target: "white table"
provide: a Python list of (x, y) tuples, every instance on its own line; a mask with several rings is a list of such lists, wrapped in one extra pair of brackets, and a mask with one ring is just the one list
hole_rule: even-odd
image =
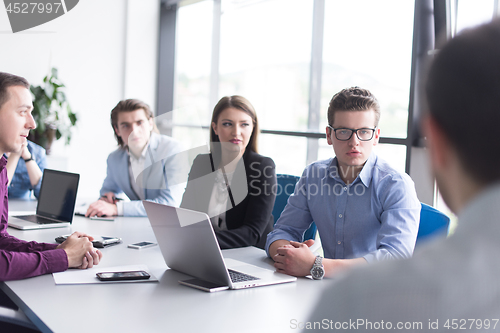
[[(177, 281), (189, 276), (167, 268), (158, 246), (139, 250), (127, 248), (127, 244), (143, 241), (156, 241), (147, 218), (118, 218), (113, 222), (92, 220), (75, 216), (72, 227), (26, 231), (21, 231), (9, 228), (9, 233), (21, 239), (53, 243), (56, 236), (79, 230), (97, 236), (117, 236), (123, 238), (123, 244), (103, 249), (104, 256), (100, 268), (136, 264), (146, 264), (151, 272), (158, 278), (160, 282), (138, 283), (70, 285), (56, 285), (51, 274), (18, 281), (0, 283), (1, 287), (39, 328), (42, 332), (121, 332), (253, 332), (298, 332), (291, 324), (292, 320), (303, 322), (307, 320), (310, 312), (326, 281), (315, 281), (301, 277), (294, 283), (240, 290), (231, 290), (213, 293), (208, 293), (180, 285)], [(272, 262), (259, 248), (249, 247), (222, 251), (226, 257), (240, 260), (273, 270)], [(9, 210), (35, 209), (28, 204), (13, 202)]]

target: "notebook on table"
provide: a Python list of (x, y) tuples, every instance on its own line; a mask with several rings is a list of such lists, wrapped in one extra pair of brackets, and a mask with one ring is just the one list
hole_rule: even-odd
[(238, 289), (283, 283), (297, 281), (294, 277), (232, 259), (224, 259), (211, 223), (207, 214), (186, 209), (169, 206), (148, 201), (143, 201), (148, 217), (166, 263), (170, 268), (197, 278), (226, 286), (230, 289)]
[(79, 174), (71, 173), (48, 169), (44, 169), (43, 177), (37, 205), (36, 214), (9, 216), (8, 223), (9, 226), (17, 229), (25, 230), (66, 227), (70, 225), (72, 221), (76, 200), (79, 181)]

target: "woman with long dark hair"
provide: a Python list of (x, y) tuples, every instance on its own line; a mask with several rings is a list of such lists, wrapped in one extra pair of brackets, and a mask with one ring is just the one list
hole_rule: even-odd
[(181, 207), (204, 212), (209, 215), (221, 248), (234, 248), (254, 245), (263, 248), (265, 244), (267, 233), (272, 230), (273, 222), (272, 211), (275, 199), (276, 176), (274, 163), (272, 159), (258, 154), (257, 145), (259, 130), (257, 117), (254, 109), (248, 100), (240, 96), (226, 96), (219, 101), (213, 110), (210, 132), (210, 153), (198, 155), (195, 159), (189, 175), (188, 183), (182, 200)]

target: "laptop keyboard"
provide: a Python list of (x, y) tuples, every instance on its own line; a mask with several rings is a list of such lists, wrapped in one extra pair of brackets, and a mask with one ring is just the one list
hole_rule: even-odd
[(22, 219), (28, 221), (40, 224), (48, 224), (57, 223), (57, 221), (35, 215), (27, 215), (23, 216), (16, 216), (16, 218)]
[(229, 274), (231, 279), (233, 283), (247, 281), (255, 280), (259, 280), (259, 278), (246, 274), (229, 269), (228, 270)]

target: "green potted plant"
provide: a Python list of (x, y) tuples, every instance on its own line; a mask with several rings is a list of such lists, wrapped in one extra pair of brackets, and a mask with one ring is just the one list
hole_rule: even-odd
[(77, 115), (73, 112), (67, 100), (64, 91), (65, 86), (58, 78), (58, 72), (56, 68), (52, 68), (50, 74), (44, 77), (42, 86), (35, 86), (31, 85), (30, 90), (34, 97), (33, 104), (34, 108), (32, 114), (37, 126), (36, 129), (30, 132), (29, 139), (45, 148), (49, 155), (51, 146), (54, 139), (58, 140), (63, 137), (66, 145), (70, 143), (72, 134), (70, 129), (77, 124)]

